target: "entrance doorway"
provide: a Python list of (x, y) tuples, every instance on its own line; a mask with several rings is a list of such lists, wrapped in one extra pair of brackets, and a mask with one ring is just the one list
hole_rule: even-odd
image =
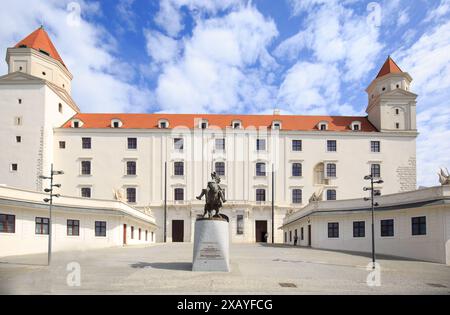
[(308, 225), (308, 246), (311, 246), (312, 242), (311, 244), (311, 225)]
[(127, 225), (125, 224), (123, 224), (123, 245), (126, 245), (127, 243)]
[(183, 242), (184, 240), (184, 220), (172, 220), (172, 242)]
[(255, 236), (256, 242), (267, 242), (266, 236), (267, 232), (267, 221), (265, 220), (256, 220), (255, 223)]

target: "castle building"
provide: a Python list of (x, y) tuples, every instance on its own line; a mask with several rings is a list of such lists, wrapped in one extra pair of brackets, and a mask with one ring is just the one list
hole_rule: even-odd
[(383, 195), (414, 190), (416, 186), (416, 95), (410, 91), (411, 77), (389, 57), (366, 91), (368, 95), (367, 117), (282, 115), (277, 111), (270, 115), (211, 114), (174, 114), (82, 113), (71, 96), (71, 74), (44, 29), (39, 28), (7, 51), (8, 73), (0, 78), (0, 184), (27, 190), (42, 192), (44, 185), (38, 175), (49, 173), (51, 164), (66, 173), (58, 178), (61, 184), (60, 193), (66, 196), (99, 199), (109, 199), (122, 195), (132, 207), (143, 210), (151, 208), (159, 228), (156, 232), (156, 241), (163, 242), (165, 234), (168, 241), (192, 241), (195, 218), (203, 212), (203, 202), (196, 199), (214, 171), (220, 176), (227, 201), (221, 211), (230, 218), (231, 238), (233, 242), (258, 242), (271, 239), (273, 226), (275, 242), (283, 242), (283, 232), (279, 229), (286, 214), (304, 207), (312, 195), (325, 201), (363, 197), (364, 176), (370, 174), (384, 179), (384, 183), (376, 187)]

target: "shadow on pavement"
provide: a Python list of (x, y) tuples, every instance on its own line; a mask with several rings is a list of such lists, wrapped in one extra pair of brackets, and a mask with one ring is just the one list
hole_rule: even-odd
[[(311, 250), (312, 251), (317, 251), (332, 252), (364, 257), (371, 258), (371, 253), (367, 252), (362, 252), (343, 250), (324, 249), (318, 248), (314, 248), (307, 246), (294, 245), (284, 244), (261, 243), (260, 243), (257, 244), (263, 247), (282, 248), (303, 249)], [(382, 259), (400, 261), (423, 261), (419, 260), (410, 258), (388, 255), (382, 254), (376, 254), (376, 259)]]
[(133, 268), (139, 269), (150, 268), (159, 269), (174, 270), (178, 270), (191, 271), (192, 269), (192, 263), (184, 262), (160, 262), (152, 263), (142, 262), (139, 262), (129, 265)]

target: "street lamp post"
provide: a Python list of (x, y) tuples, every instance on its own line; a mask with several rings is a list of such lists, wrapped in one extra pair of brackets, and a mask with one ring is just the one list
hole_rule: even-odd
[(52, 236), (52, 215), (53, 197), (57, 197), (56, 198), (60, 197), (60, 194), (53, 194), (53, 187), (57, 187), (60, 188), (62, 184), (55, 184), (53, 183), (53, 179), (54, 175), (61, 175), (65, 173), (62, 171), (54, 171), (53, 168), (53, 164), (51, 164), (51, 169), (50, 176), (46, 176), (42, 175), (39, 177), (42, 179), (49, 179), (50, 181), (50, 188), (46, 188), (45, 187), (44, 192), (49, 193), (49, 198), (44, 198), (43, 201), (47, 203), (49, 203), (49, 217), (48, 238), (48, 265), (50, 265), (51, 261)]
[(366, 180), (370, 180), (371, 186), (369, 187), (364, 187), (363, 190), (365, 191), (370, 190), (371, 194), (371, 198), (365, 197), (364, 200), (366, 201), (371, 200), (371, 226), (372, 248), (372, 269), (375, 269), (375, 242), (374, 223), (374, 208), (378, 206), (378, 202), (374, 202), (374, 196), (379, 196), (380, 194), (379, 192), (375, 193), (374, 190), (374, 183), (378, 183), (379, 184), (383, 183), (383, 180), (379, 179), (375, 181), (372, 175), (368, 175), (363, 178)]

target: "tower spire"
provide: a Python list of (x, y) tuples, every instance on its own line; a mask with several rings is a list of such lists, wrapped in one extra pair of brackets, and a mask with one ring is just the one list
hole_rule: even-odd
[(378, 78), (391, 73), (404, 73), (391, 57), (389, 54), (385, 62), (381, 68), (376, 78)]

